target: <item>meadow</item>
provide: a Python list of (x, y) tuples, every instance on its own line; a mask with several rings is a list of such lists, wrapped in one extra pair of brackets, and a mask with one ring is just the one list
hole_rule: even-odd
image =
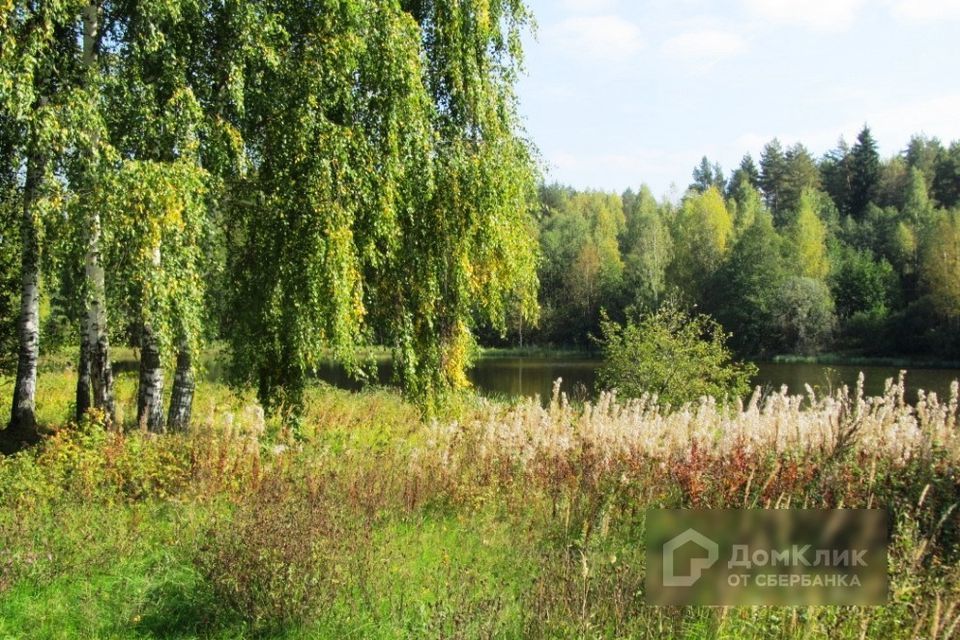
[[(712, 73), (716, 79), (785, 77), (802, 96), (764, 86), (754, 95), (732, 81), (697, 85), (628, 104), (567, 77), (586, 99), (547, 100), (548, 107), (591, 106), (555, 139), (537, 139), (520, 78), (548, 55), (524, 56), (538, 19), (576, 59), (562, 73), (597, 63), (566, 24), (585, 24), (592, 38), (664, 39), (662, 53), (703, 34), (667, 31), (703, 20), (622, 19), (583, 10), (606, 3), (481, 0), (154, 0), (12, 0), (0, 3), (0, 400), (11, 411), (0, 425), (0, 638), (948, 638), (960, 634), (960, 444), (957, 382), (918, 396), (919, 378), (836, 387), (749, 392), (760, 371), (742, 358), (891, 358), (891, 362), (960, 360), (960, 143), (917, 134), (900, 151), (880, 146), (869, 126), (831, 151), (773, 139), (760, 149), (755, 131), (811, 131), (796, 119), (837, 112), (836, 95), (873, 96), (854, 79), (888, 90), (896, 75), (849, 74), (850, 39), (815, 69), (841, 71), (832, 85), (803, 86), (793, 73)], [(646, 513), (661, 508), (875, 507), (889, 512), (891, 601), (876, 608), (655, 608), (644, 605)], [(481, 346), (500, 346), (505, 374), (515, 344), (534, 357), (547, 348), (602, 351), (602, 368), (581, 361), (561, 382), (541, 369), (541, 398), (482, 397), (467, 374)], [(723, 140), (754, 147), (730, 173), (704, 156), (688, 184), (659, 197), (647, 184), (696, 146), (733, 151)], [(396, 388), (335, 389), (316, 380), (325, 361), (361, 377), (367, 355), (385, 370), (387, 353)], [(605, 141), (633, 136), (636, 150), (663, 143), (651, 168), (630, 160), (630, 177), (600, 167)], [(859, 114), (906, 113), (902, 127), (954, 135), (953, 121), (929, 121), (908, 103), (888, 112), (872, 98)], [(762, 17), (726, 9), (716, 24), (749, 25), (737, 43), (764, 36)], [(569, 158), (596, 175), (550, 174), (554, 147), (571, 142)], [(631, 118), (602, 137), (589, 132), (610, 106)], [(899, 56), (893, 31), (873, 31), (870, 45)], [(672, 85), (619, 78), (608, 85), (662, 92)], [(766, 62), (783, 63), (782, 51), (756, 46)], [(630, 67), (662, 66), (659, 59), (631, 55)], [(568, 20), (546, 5), (583, 5)], [(727, 84), (737, 95), (696, 99)], [(739, 124), (715, 110), (724, 104), (746, 119)], [(782, 97), (789, 109), (773, 108), (758, 96)], [(879, 68), (917, 72), (874, 56)], [(623, 395), (593, 391), (593, 377)], [(861, 121), (852, 103), (841, 120)], [(841, 123), (808, 121), (818, 132)], [(603, 187), (579, 190), (551, 180)]]
[[(302, 432), (294, 438), (277, 419), (265, 419), (252, 394), (234, 392), (211, 374), (200, 380), (191, 434), (176, 435), (106, 429), (94, 411), (79, 426), (70, 420), (75, 375), (60, 357), (43, 361), (38, 412), (49, 433), (40, 446), (0, 459), (0, 638), (318, 638), (497, 638), (950, 638), (960, 633), (960, 439), (957, 385), (948, 399), (928, 395), (907, 403), (901, 381), (891, 380), (883, 397), (865, 398), (856, 388), (798, 398), (772, 393), (726, 408), (708, 399), (678, 408), (661, 407), (653, 397), (622, 402), (610, 393), (586, 403), (569, 403), (559, 383), (547, 407), (534, 399), (506, 402), (466, 395), (430, 421), (389, 388), (351, 393), (320, 385), (309, 387)], [(890, 605), (876, 608), (655, 608), (643, 606), (645, 509), (663, 507), (802, 507), (879, 507), (891, 511)], [(130, 424), (135, 413), (135, 372), (119, 373), (117, 388), (121, 418)]]

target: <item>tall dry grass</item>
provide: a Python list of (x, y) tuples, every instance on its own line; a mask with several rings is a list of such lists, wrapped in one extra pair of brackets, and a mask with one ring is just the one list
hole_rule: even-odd
[(855, 390), (844, 386), (830, 394), (818, 396), (808, 385), (806, 395), (789, 395), (786, 388), (764, 396), (759, 388), (747, 402), (723, 407), (710, 397), (675, 409), (659, 405), (655, 396), (620, 401), (615, 392), (601, 393), (597, 401), (576, 405), (568, 400), (558, 379), (547, 407), (534, 397), (507, 409), (493, 402), (483, 402), (476, 415), (463, 422), (432, 422), (424, 446), (415, 449), (412, 460), (415, 468), (430, 467), (456, 474), (458, 465), (509, 464), (514, 470), (535, 475), (589, 451), (597, 470), (619, 468), (621, 463), (633, 461), (674, 461), (695, 456), (723, 457), (733, 455), (831, 458), (849, 454), (864, 455), (900, 465), (928, 456), (935, 450), (947, 460), (960, 461), (960, 430), (958, 426), (959, 383), (953, 382), (949, 399), (920, 391), (916, 403), (907, 402), (904, 375), (887, 381), (883, 396), (864, 397), (862, 374)]
[[(125, 583), (158, 582), (161, 594), (124, 592), (142, 633), (243, 637), (247, 632), (331, 636), (379, 629), (385, 637), (853, 637), (948, 638), (960, 628), (960, 431), (957, 383), (947, 399), (924, 393), (910, 403), (903, 378), (889, 381), (882, 397), (865, 397), (862, 384), (824, 394), (755, 393), (747, 402), (724, 407), (711, 399), (671, 408), (651, 396), (628, 401), (606, 392), (593, 402), (571, 403), (558, 382), (547, 406), (532, 398), (511, 405), (480, 399), (468, 400), (445, 418), (424, 423), (397, 395), (381, 391), (357, 395), (320, 388), (311, 390), (301, 438), (291, 438), (247, 396), (232, 394), (220, 386), (200, 385), (194, 432), (188, 436), (106, 431), (97, 417), (57, 430), (38, 448), (0, 462), (0, 547), (13, 562), (0, 563), (0, 607), (18, 627), (36, 620), (3, 605), (4, 595), (32, 602), (35, 593), (59, 603), (63, 585), (100, 576), (110, 584), (117, 559), (143, 558), (141, 565), (127, 561)], [(793, 507), (881, 507), (891, 512), (891, 606), (870, 610), (818, 609), (791, 614), (760, 610), (652, 609), (643, 606), (644, 512), (651, 508)], [(121, 636), (124, 625), (97, 626), (117, 603), (106, 600), (96, 616), (67, 608), (75, 626)], [(154, 567), (156, 563), (177, 577), (171, 585)]]

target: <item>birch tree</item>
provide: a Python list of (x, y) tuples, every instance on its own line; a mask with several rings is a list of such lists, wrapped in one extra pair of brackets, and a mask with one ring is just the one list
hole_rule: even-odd
[[(151, 430), (184, 430), (189, 427), (195, 383), (193, 355), (200, 346), (204, 323), (203, 241), (209, 229), (209, 215), (215, 200), (207, 197), (211, 184), (208, 173), (202, 168), (203, 140), (211, 134), (211, 108), (199, 100), (196, 90), (209, 91), (210, 74), (202, 74), (214, 55), (205, 39), (212, 23), (222, 17), (221, 4), (167, 0), (160, 2), (114, 5), (112, 17), (117, 37), (108, 84), (111, 140), (124, 160), (110, 189), (132, 189), (139, 193), (107, 196), (111, 211), (114, 237), (125, 239), (114, 251), (138, 247), (137, 259), (124, 263), (114, 276), (123, 280), (114, 287), (125, 295), (127, 312), (139, 321), (141, 354), (138, 396), (138, 423)], [(164, 369), (176, 361), (169, 412), (163, 412)]]
[(386, 273), (398, 292), (381, 303), (391, 311), (387, 324), (405, 388), (427, 405), (468, 383), (465, 374), (472, 350), (471, 326), (478, 318), (503, 331), (510, 302), (519, 299), (521, 315), (532, 321), (537, 317), (536, 240), (524, 231), (535, 200), (535, 170), (530, 147), (520, 130), (514, 86), (522, 65), (521, 35), (533, 18), (523, 0), (408, 0), (401, 4), (418, 22), (426, 55), (426, 85), (432, 104), (432, 126), (437, 143), (434, 165), (435, 188), (420, 204), (417, 217), (404, 220), (403, 243), (394, 268)]
[(20, 204), (20, 300), (17, 368), (9, 429), (17, 437), (30, 437), (36, 430), (36, 391), (40, 336), (39, 308), (41, 277), (42, 228), (44, 221), (64, 207), (65, 195), (62, 183), (54, 175), (69, 142), (70, 122), (77, 109), (77, 96), (71, 85), (74, 47), (72, 26), (79, 11), (78, 3), (61, 0), (41, 2), (9, 2), (0, 7), (3, 29), (0, 35), (0, 116), (14, 141), (14, 163), (23, 176)]
[[(105, 273), (102, 265), (101, 246), (102, 223), (100, 212), (96, 206), (85, 206), (82, 220), (85, 231), (86, 248), (84, 265), (86, 308), (81, 335), (78, 389), (76, 403), (79, 420), (92, 395), (92, 406), (103, 410), (110, 421), (114, 418), (115, 408), (112, 367), (110, 362), (109, 337), (107, 322)], [(99, 85), (98, 50), (101, 38), (100, 25), (100, 2), (92, 1), (82, 9), (82, 59), (84, 75), (83, 84), (93, 113), (99, 103)], [(89, 125), (88, 149), (84, 174), (88, 189), (97, 178), (102, 121), (94, 117)]]
[(267, 408), (299, 407), (306, 379), (328, 353), (357, 372), (356, 346), (375, 340), (392, 346), (404, 388), (428, 408), (451, 390), (465, 386), (474, 321), (483, 318), (505, 331), (507, 310), (519, 297), (523, 314), (532, 319), (535, 302), (534, 242), (526, 224), (533, 204), (534, 177), (528, 146), (518, 135), (513, 84), (519, 52), (519, 29), (528, 17), (521, 2), (425, 2), (410, 4), (326, 1), (307, 8), (297, 3), (276, 3), (261, 19), (270, 27), (265, 56), (247, 72), (258, 81), (245, 89), (246, 116), (242, 134), (252, 162), (250, 176), (240, 183), (234, 209), (241, 241), (231, 249), (231, 272), (236, 283), (237, 316), (230, 329), (235, 373), (256, 385)]
[(119, 311), (132, 318), (141, 329), (137, 423), (150, 431), (162, 431), (166, 424), (163, 404), (164, 390), (164, 365), (172, 360), (187, 339), (189, 351), (195, 350), (203, 319), (203, 290), (200, 280), (200, 241), (205, 213), (205, 173), (190, 159), (169, 162), (147, 161), (125, 161), (101, 186), (97, 205), (106, 213), (104, 231), (107, 246), (106, 267), (120, 290), (113, 295)]

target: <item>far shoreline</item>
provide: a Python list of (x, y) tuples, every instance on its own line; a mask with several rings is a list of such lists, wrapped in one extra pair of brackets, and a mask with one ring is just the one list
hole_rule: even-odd
[(839, 354), (821, 354), (812, 356), (794, 355), (780, 355), (765, 359), (749, 360), (758, 364), (805, 364), (827, 366), (838, 366), (897, 367), (905, 369), (960, 369), (960, 361), (925, 358), (916, 358), (904, 356), (855, 356)]
[[(839, 353), (825, 353), (814, 355), (783, 354), (770, 356), (747, 357), (742, 360), (756, 364), (803, 364), (829, 366), (899, 367), (906, 369), (960, 369), (960, 361), (908, 356), (872, 356), (850, 355)], [(602, 353), (596, 350), (574, 347), (532, 346), (522, 347), (481, 347), (478, 354), (483, 358), (536, 358), (590, 360), (602, 360)]]

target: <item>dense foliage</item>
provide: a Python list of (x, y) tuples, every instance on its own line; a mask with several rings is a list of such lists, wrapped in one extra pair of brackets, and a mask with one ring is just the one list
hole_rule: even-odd
[(800, 144), (784, 149), (777, 139), (765, 146), (758, 166), (748, 154), (727, 182), (720, 167), (705, 159), (693, 172), (694, 180), (680, 202), (657, 202), (648, 188), (617, 194), (582, 192), (556, 185), (541, 187), (540, 243), (544, 258), (540, 267), (542, 322), (538, 331), (526, 330), (526, 342), (590, 345), (590, 337), (599, 335), (603, 310), (616, 321), (625, 318), (631, 309), (654, 312), (665, 300), (678, 298), (717, 319), (732, 336), (731, 344), (740, 355), (810, 354), (829, 349), (853, 355), (903, 355), (942, 360), (960, 359), (959, 300), (960, 141), (945, 147), (936, 138), (914, 137), (902, 153), (882, 162), (869, 129), (864, 127), (852, 149), (844, 143), (817, 160)]
[(15, 199), (9, 182), (5, 187), (4, 195), (0, 196), (0, 372), (8, 372), (14, 370), (16, 347), (16, 328), (19, 309), (18, 282), (19, 278), (20, 234), (14, 205)]
[[(152, 430), (187, 427), (192, 401), (195, 354), (210, 337), (230, 341), (234, 382), (254, 385), (266, 409), (299, 412), (306, 381), (324, 358), (334, 357), (362, 376), (358, 347), (377, 343), (392, 348), (402, 386), (427, 410), (464, 385), (477, 324), (505, 329), (508, 316), (536, 319), (536, 245), (531, 231), (537, 171), (529, 144), (521, 136), (513, 87), (522, 58), (520, 37), (531, 17), (521, 0), (390, 2), (327, 0), (317, 3), (172, 0), (144, 3), (80, 0), (0, 4), (3, 29), (0, 63), (0, 324), (4, 326), (0, 367), (19, 354), (11, 425), (26, 433), (34, 428), (38, 349), (79, 343), (77, 414), (91, 405), (114, 414), (109, 343), (133, 344), (141, 348), (139, 421)], [(176, 363), (169, 421), (163, 424), (164, 374)]]
[(599, 373), (599, 380), (604, 389), (615, 389), (623, 398), (639, 398), (647, 395), (667, 405), (676, 406), (708, 397), (730, 402), (749, 394), (751, 377), (756, 374), (756, 366), (735, 362), (726, 344), (727, 336), (716, 322), (704, 315), (690, 316), (668, 304), (656, 311), (635, 320), (631, 318), (623, 325), (607, 320), (601, 322), (604, 364)]
[(318, 4), (266, 2), (58, 0), (4, 5), (4, 45), (0, 65), (0, 326), (0, 366), (17, 370), (11, 425), (33, 427), (38, 350), (79, 343), (77, 415), (91, 405), (113, 414), (109, 343), (134, 345), (142, 349), (139, 421), (155, 431), (164, 427), (165, 372), (176, 366), (168, 428), (185, 428), (190, 419), (195, 355), (212, 338), (229, 342), (234, 383), (255, 387), (266, 409), (298, 413), (306, 382), (324, 360), (334, 357), (360, 378), (368, 371), (359, 348), (374, 344), (391, 349), (399, 382), (426, 409), (434, 410), (451, 391), (462, 388), (477, 340), (589, 346), (605, 311), (614, 321), (657, 310), (669, 298), (718, 319), (738, 355), (811, 354), (828, 348), (857, 355), (900, 354), (946, 359), (960, 357), (960, 294), (957, 290), (960, 145), (916, 136), (901, 154), (883, 162), (869, 129), (818, 159), (802, 145), (767, 144), (758, 162), (747, 156), (726, 180), (723, 168), (704, 157), (680, 202), (658, 202), (646, 187), (620, 195), (542, 186), (539, 221), (534, 218), (536, 165), (519, 123), (514, 86), (522, 60), (520, 36), (532, 18), (520, 0), (389, 2), (326, 0)]

